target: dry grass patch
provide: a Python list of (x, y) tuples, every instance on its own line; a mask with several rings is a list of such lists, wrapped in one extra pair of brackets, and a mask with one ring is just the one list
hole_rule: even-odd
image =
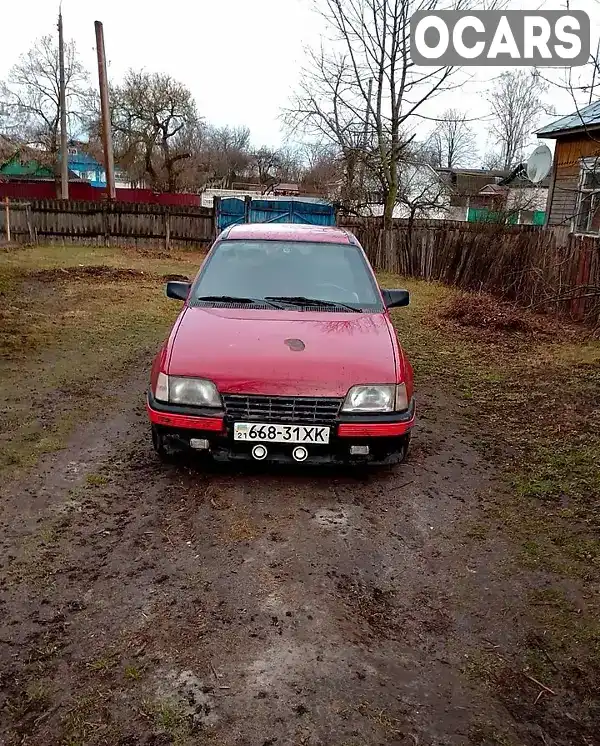
[(51, 246), (20, 249), (0, 252), (0, 378), (0, 469), (33, 465), (41, 454), (61, 448), (75, 425), (119, 400), (119, 381), (130, 375), (132, 369), (146, 370), (152, 353), (164, 339), (180, 307), (164, 297), (163, 286), (166, 279), (195, 276), (204, 254), (192, 253), (163, 254), (134, 252), (130, 250)]
[[(510, 306), (484, 295), (470, 295), (435, 284), (425, 284), (387, 276), (382, 279), (387, 286), (408, 286), (415, 302), (408, 308), (393, 312), (395, 326), (415, 368), (417, 387), (424, 382), (458, 393), (460, 410), (476, 445), (487, 458), (496, 464), (505, 481), (506, 493), (487, 500), (474, 542), (486, 541), (486, 524), (515, 546), (515, 555), (506, 559), (549, 579), (545, 601), (531, 597), (526, 611), (533, 624), (520, 649), (509, 652), (507, 661), (493, 660), (493, 671), (484, 674), (518, 722), (537, 723), (557, 738), (557, 743), (593, 743), (587, 740), (600, 726), (600, 538), (600, 341), (591, 338), (589, 330)], [(533, 705), (537, 693), (521, 671), (528, 670), (562, 695)], [(568, 601), (555, 601), (564, 588), (570, 589)], [(534, 641), (543, 637), (543, 650)]]
[(448, 295), (437, 311), (437, 315), (442, 321), (467, 329), (483, 330), (509, 336), (530, 337), (552, 339), (559, 335), (563, 340), (570, 338), (580, 339), (584, 337), (586, 331), (580, 327), (562, 322), (553, 317), (533, 312), (485, 293), (472, 293), (457, 291)]

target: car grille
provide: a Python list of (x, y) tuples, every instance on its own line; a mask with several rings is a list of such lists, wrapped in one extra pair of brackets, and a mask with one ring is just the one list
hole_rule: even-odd
[(245, 421), (291, 423), (312, 424), (327, 424), (335, 422), (343, 400), (336, 398), (279, 397), (234, 395), (224, 395), (223, 399), (227, 416), (230, 421)]

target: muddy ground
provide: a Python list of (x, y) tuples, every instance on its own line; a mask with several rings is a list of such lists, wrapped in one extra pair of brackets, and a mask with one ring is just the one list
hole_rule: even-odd
[[(417, 373), (419, 416), (410, 460), (398, 468), (363, 472), (330, 469), (208, 466), (192, 461), (162, 466), (152, 452), (143, 399), (151, 356), (177, 314), (160, 287), (167, 277), (193, 276), (202, 257), (193, 253), (167, 257), (115, 248), (31, 247), (3, 254), (0, 270), (0, 715), (0, 746), (373, 746), (600, 746), (600, 473), (598, 469), (600, 362), (597, 345), (575, 332), (497, 305), (495, 299), (459, 298), (450, 321), (437, 314), (449, 289), (412, 282), (413, 304), (396, 315), (395, 322)], [(400, 278), (379, 277), (393, 288)]]
[[(483, 651), (502, 653), (516, 644), (520, 629), (520, 580), (502, 566), (505, 549), (499, 537), (482, 545), (469, 539), (468, 528), (477, 517), (481, 501), (498, 489), (489, 466), (474, 450), (454, 399), (447, 391), (421, 391), (419, 423), (410, 460), (401, 467), (364, 473), (327, 470), (207, 467), (189, 461), (164, 467), (151, 452), (142, 398), (146, 378), (134, 378), (122, 389), (119, 407), (75, 433), (67, 450), (45, 457), (34, 474), (1, 488), (0, 670), (0, 744), (112, 744), (243, 744), (247, 746), (401, 744), (435, 746), (475, 743), (572, 743), (550, 739), (527, 713), (536, 697), (551, 696), (523, 675), (516, 688), (520, 707), (498, 699), (472, 674)], [(583, 731), (578, 744), (593, 744), (589, 731)]]

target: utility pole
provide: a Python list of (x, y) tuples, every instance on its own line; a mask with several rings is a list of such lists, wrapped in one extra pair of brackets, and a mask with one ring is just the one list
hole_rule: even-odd
[(97, 50), (100, 92), (102, 123), (102, 134), (107, 185), (107, 192), (110, 200), (116, 200), (113, 145), (107, 71), (104, 41), (103, 25), (100, 21), (95, 21), (96, 42)]
[(60, 147), (61, 199), (65, 200), (69, 200), (68, 165), (68, 148), (67, 125), (66, 92), (64, 48), (62, 10), (60, 6), (59, 11), (58, 25), (59, 43), (59, 85), (60, 93), (59, 97), (60, 103), (60, 124), (61, 128)]
[(368, 84), (367, 104), (366, 109), (362, 148), (363, 148), (360, 180), (360, 184), (362, 195), (364, 195), (367, 163), (367, 149), (369, 134), (370, 134), (369, 130), (371, 107), (373, 80), (371, 77)]

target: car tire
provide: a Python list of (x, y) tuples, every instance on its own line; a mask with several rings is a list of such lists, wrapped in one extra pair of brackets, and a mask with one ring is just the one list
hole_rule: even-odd
[(154, 425), (152, 428), (152, 441), (153, 447), (160, 460), (165, 463), (173, 462), (173, 454), (165, 447), (164, 438)]
[(411, 432), (401, 438), (401, 454), (398, 463), (400, 464), (404, 463), (407, 459), (409, 454), (411, 438)]

